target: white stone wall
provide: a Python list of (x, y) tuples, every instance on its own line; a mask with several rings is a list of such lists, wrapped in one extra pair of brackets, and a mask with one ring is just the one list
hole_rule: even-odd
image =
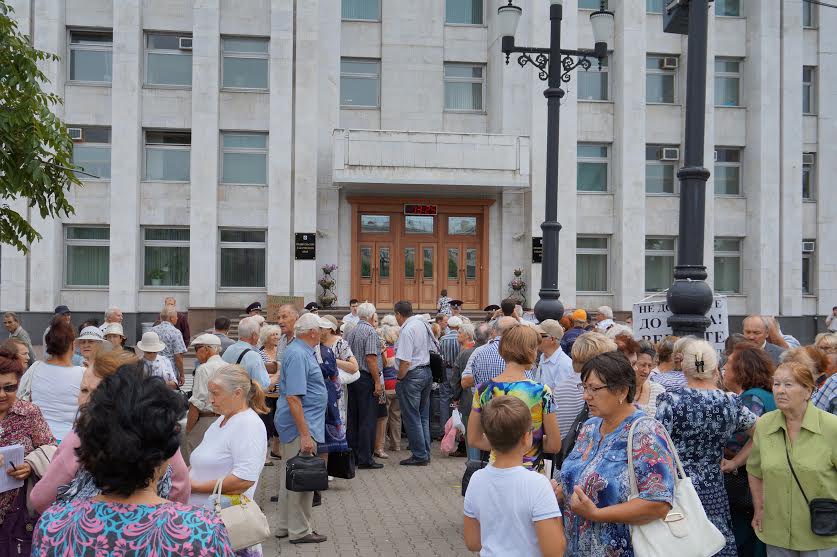
[[(69, 193), (77, 211), (65, 223), (111, 224), (111, 285), (103, 289), (69, 289), (64, 286), (63, 224), (31, 217), (43, 237), (26, 257), (4, 246), (0, 274), (0, 307), (17, 310), (48, 311), (61, 302), (79, 310), (98, 310), (114, 303), (129, 311), (156, 311), (166, 290), (142, 286), (142, 225), (191, 226), (191, 285), (173, 292), (190, 307), (239, 307), (270, 292), (315, 297), (320, 265), (337, 262), (339, 303), (350, 299), (351, 211), (345, 197), (353, 192), (416, 195), (453, 192), (496, 200), (489, 212), (489, 296), (493, 302), (506, 295), (513, 268), (524, 267), (531, 301), (535, 301), (541, 274), (540, 265), (530, 265), (530, 239), (540, 233), (545, 198), (546, 116), (545, 86), (531, 69), (503, 63), (496, 26), (496, 4), (486, 0), (484, 26), (446, 25), (442, 0), (386, 0), (379, 22), (340, 21), (340, 0), (13, 0), (17, 19), (39, 48), (67, 57), (68, 28), (101, 28), (114, 30), (114, 79), (112, 87), (67, 84), (67, 62), (45, 64), (50, 89), (66, 98), (57, 111), (68, 124), (112, 126), (112, 180), (89, 181)], [(837, 170), (835, 124), (837, 69), (837, 10), (817, 9), (818, 29), (801, 29), (801, 1), (758, 2), (745, 0), (743, 18), (711, 17), (707, 93), (706, 164), (711, 171), (713, 146), (742, 147), (742, 196), (714, 197), (712, 179), (708, 185), (705, 260), (711, 278), (713, 236), (742, 238), (742, 294), (730, 297), (730, 313), (761, 312), (795, 316), (827, 312), (837, 301), (837, 250), (829, 240), (837, 235), (837, 194), (828, 182)], [(645, 13), (645, 0), (616, 2), (616, 34), (610, 69), (611, 99), (604, 102), (578, 101), (574, 80), (562, 104), (559, 161), (560, 287), (565, 307), (593, 307), (604, 302), (624, 311), (644, 295), (644, 237), (678, 235), (679, 196), (645, 194), (645, 143), (684, 144), (686, 39), (662, 33), (662, 17)], [(252, 292), (218, 288), (218, 227), (258, 227), (268, 231), (267, 287)], [(143, 85), (144, 30), (191, 32), (195, 39), (192, 88), (156, 88)], [(221, 35), (270, 37), (269, 93), (219, 91)], [(219, 130), (269, 131), (268, 187), (219, 185)], [(143, 128), (192, 129), (191, 183), (143, 182)], [(444, 111), (443, 62), (486, 63), (485, 112), (465, 114)], [(381, 107), (367, 110), (340, 107), (340, 57), (381, 59)], [(610, 237), (610, 279), (607, 293), (579, 295), (575, 287), (576, 234), (604, 234)], [(576, 146), (579, 141), (611, 144), (611, 191), (603, 194), (576, 193)], [(645, 53), (680, 55), (677, 102), (673, 105), (645, 104)], [(714, 56), (743, 58), (741, 108), (714, 107)], [(525, 2), (516, 42), (540, 47), (549, 43), (548, 3)], [(563, 47), (592, 47), (589, 11), (577, 9), (577, 0), (564, 0)], [(817, 117), (801, 115), (801, 65), (817, 66)], [(817, 239), (813, 297), (801, 294), (801, 239)], [(817, 152), (817, 201), (801, 201), (801, 152)], [(293, 233), (317, 232), (318, 262), (293, 262)], [(384, 131), (350, 154), (335, 136), (336, 129)]]

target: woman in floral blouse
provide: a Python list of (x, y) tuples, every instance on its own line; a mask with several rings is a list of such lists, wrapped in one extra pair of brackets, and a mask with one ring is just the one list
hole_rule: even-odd
[[(37, 406), (29, 402), (17, 399), (17, 389), (23, 370), (15, 353), (0, 349), (0, 446), (22, 445), (26, 456), (38, 447), (57, 443)], [(0, 493), (0, 545), (8, 547), (12, 539), (17, 539), (19, 543), (26, 545), (21, 554), (28, 554), (28, 547), (31, 542), (32, 530), (36, 517), (29, 518), (26, 503), (26, 487)], [(13, 468), (10, 463), (0, 462), (0, 467), (10, 476), (19, 480), (26, 480), (31, 474), (31, 466), (26, 463), (16, 463)]]

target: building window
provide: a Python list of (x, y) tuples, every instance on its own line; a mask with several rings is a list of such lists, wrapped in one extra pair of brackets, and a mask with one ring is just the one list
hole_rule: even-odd
[(599, 10), (601, 6), (601, 0), (578, 0), (578, 8), (588, 10)]
[(65, 231), (65, 286), (70, 287), (107, 287), (109, 283), (109, 228), (105, 227), (75, 226), (66, 226)]
[(741, 0), (715, 0), (715, 12), (716, 16), (741, 17)]
[(222, 137), (222, 183), (229, 184), (244, 184), (267, 185), (267, 134), (257, 133), (223, 132)]
[(678, 58), (675, 56), (647, 55), (646, 60), (646, 102), (651, 103), (674, 104), (676, 96), (676, 73), (678, 65)]
[(646, 145), (646, 193), (653, 194), (675, 194), (675, 184), (676, 166), (679, 162), (679, 148), (675, 146)]
[(470, 111), (479, 112), (483, 111), (484, 77), (484, 65), (444, 63), (444, 82), (445, 110), (454, 111)]
[(646, 0), (646, 13), (662, 13), (666, 3), (666, 0)]
[(67, 127), (76, 138), (73, 143), (73, 167), (81, 172), (77, 172), (77, 177), (82, 180), (111, 179), (111, 128), (100, 126), (76, 127)]
[(223, 38), (222, 43), (223, 55), (222, 74), (222, 83), (224, 88), (268, 90), (269, 39), (257, 38)]
[(483, 0), (446, 0), (446, 24), (483, 25)]
[(144, 228), (144, 286), (189, 287), (190, 243), (190, 228)]
[(380, 74), (380, 61), (367, 59), (349, 59), (343, 58), (341, 62), (341, 106), (348, 106), (374, 108), (379, 108)]
[(741, 240), (737, 238), (715, 238), (714, 243), (714, 291), (724, 293), (737, 293), (741, 292)]
[(715, 58), (715, 106), (734, 107), (740, 106), (741, 68), (741, 61), (736, 59), (726, 58)]
[(813, 200), (817, 197), (815, 195), (816, 189), (816, 153), (803, 153), (802, 176), (802, 196), (804, 200)]
[(584, 192), (604, 192), (608, 191), (609, 178), (609, 149), (608, 145), (595, 144), (578, 144), (577, 149), (577, 191)]
[(609, 252), (609, 238), (605, 236), (578, 236), (576, 256), (577, 264), (577, 292), (608, 292)]
[(192, 39), (191, 34), (146, 34), (146, 75), (145, 84), (150, 85), (191, 86), (192, 80)]
[(812, 66), (803, 66), (803, 88), (802, 92), (803, 98), (803, 114), (816, 114), (816, 101), (815, 90), (816, 68)]
[(380, 4), (379, 0), (342, 0), (342, 20), (349, 20), (379, 21), (380, 17)]
[(145, 181), (169, 181), (188, 182), (190, 178), (190, 161), (191, 133), (178, 131), (153, 131), (147, 130), (145, 134)]
[(676, 254), (676, 238), (645, 238), (645, 292), (663, 292), (672, 286)]
[(253, 229), (220, 229), (220, 288), (265, 288), (266, 250), (266, 231)]
[(609, 100), (609, 85), (608, 58), (606, 57), (601, 60), (601, 68), (598, 62), (593, 61), (590, 69), (586, 71), (580, 71), (576, 74), (578, 82), (578, 100), (588, 100), (605, 101)]
[(717, 148), (715, 151), (715, 162), (714, 167), (715, 195), (741, 195), (741, 150), (734, 148)]
[(814, 240), (803, 240), (802, 269), (802, 293), (805, 295), (811, 295), (815, 294), (815, 287), (814, 283), (815, 271), (815, 248), (816, 244)]
[(816, 20), (816, 15), (815, 11), (816, 7), (813, 3), (807, 0), (802, 0), (803, 20), (803, 28), (815, 28), (817, 23)]
[(92, 83), (112, 83), (112, 32), (99, 32), (77, 31), (70, 31), (69, 80), (74, 81)]

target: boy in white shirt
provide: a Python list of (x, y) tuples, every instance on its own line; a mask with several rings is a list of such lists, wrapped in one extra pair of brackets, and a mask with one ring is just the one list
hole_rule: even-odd
[(496, 456), (494, 463), (474, 473), (469, 483), (464, 502), (464, 540), (469, 551), (479, 551), (482, 557), (497, 556), (532, 556), (563, 557), (566, 544), (558, 501), (549, 480), (541, 474), (527, 470), (522, 465), (524, 456), (532, 444), (532, 423), (530, 411), (524, 402), (514, 396), (501, 396), (491, 400), (482, 410), (481, 420), (485, 435), (491, 444)]

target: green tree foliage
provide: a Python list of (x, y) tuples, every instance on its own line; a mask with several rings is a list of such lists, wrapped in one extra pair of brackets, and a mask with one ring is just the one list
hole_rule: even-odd
[[(57, 56), (34, 48), (27, 37), (21, 33), (12, 17), (12, 10), (5, 0), (0, 0), (0, 196), (3, 200), (26, 199), (29, 206), (38, 212), (42, 218), (66, 216), (74, 212), (64, 193), (72, 184), (81, 184), (72, 169), (72, 142), (64, 125), (51, 111), (51, 107), (62, 102), (61, 98), (42, 89), (42, 84), (49, 82), (37, 63), (57, 61)], [(3, 201), (0, 205), (0, 243), (10, 244), (25, 253), (32, 242), (41, 239), (41, 235), (24, 218)]]

